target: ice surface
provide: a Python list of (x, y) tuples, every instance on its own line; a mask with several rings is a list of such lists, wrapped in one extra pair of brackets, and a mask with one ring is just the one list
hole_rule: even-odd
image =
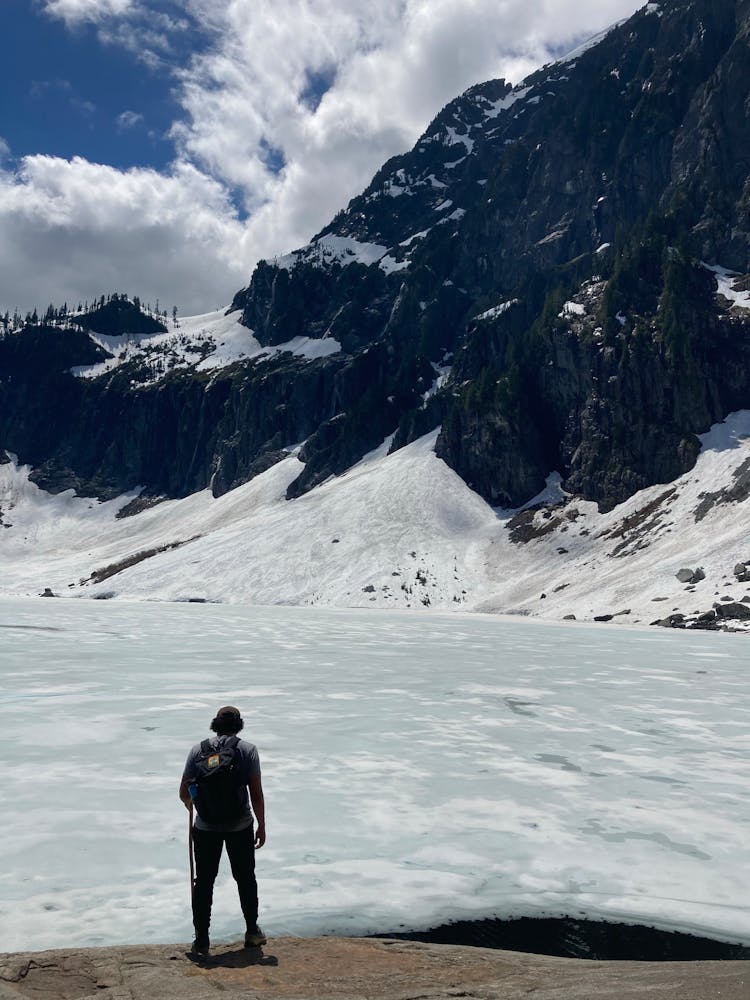
[[(268, 843), (258, 855), (262, 926), (271, 934), (361, 933), (432, 925), (452, 918), (569, 913), (651, 923), (750, 942), (748, 839), (750, 764), (750, 678), (745, 637), (523, 622), (479, 616), (46, 600), (0, 599), (0, 748), (4, 851), (0, 882), (4, 950), (137, 942), (190, 940), (187, 815), (176, 795), (188, 746), (204, 736), (216, 706), (236, 702), (244, 713), (247, 737), (259, 745), (267, 800)], [(239, 935), (242, 919), (224, 860), (217, 892), (213, 935), (216, 941)]]

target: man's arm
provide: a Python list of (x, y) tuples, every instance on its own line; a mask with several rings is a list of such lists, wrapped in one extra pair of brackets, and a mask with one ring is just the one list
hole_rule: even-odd
[(258, 848), (262, 847), (266, 839), (265, 826), (265, 812), (264, 797), (260, 773), (252, 776), (249, 782), (248, 786), (250, 793), (252, 808), (257, 821), (257, 827), (255, 835), (255, 847)]
[(192, 801), (189, 790), (190, 783), (188, 779), (182, 778), (179, 789), (179, 797), (187, 809), (190, 810), (192, 805)]
[(189, 789), (191, 784), (195, 779), (195, 759), (197, 747), (193, 747), (188, 754), (181, 781), (178, 794), (180, 799), (188, 810), (190, 811), (192, 807), (192, 800)]

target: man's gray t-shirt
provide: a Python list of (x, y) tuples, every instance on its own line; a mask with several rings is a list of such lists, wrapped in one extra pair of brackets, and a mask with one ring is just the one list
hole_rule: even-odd
[[(195, 824), (196, 829), (213, 832), (228, 833), (238, 832), (245, 829), (253, 823), (253, 816), (250, 806), (247, 786), (253, 776), (261, 775), (259, 756), (256, 746), (244, 740), (240, 739), (235, 749), (236, 758), (238, 762), (238, 781), (242, 786), (242, 793), (244, 797), (245, 809), (241, 817), (232, 824), (213, 824), (205, 822), (196, 813)], [(195, 763), (201, 751), (201, 742), (192, 747), (187, 759), (182, 779), (191, 784), (196, 778)], [(212, 748), (219, 749), (232, 737), (223, 735), (210, 738)]]

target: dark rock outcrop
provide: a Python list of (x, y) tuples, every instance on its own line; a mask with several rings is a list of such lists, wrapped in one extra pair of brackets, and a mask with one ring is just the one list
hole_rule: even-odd
[(700, 567), (694, 570), (689, 568), (680, 569), (675, 575), (679, 582), (689, 584), (695, 584), (705, 579), (705, 571)]
[(750, 606), (744, 603), (732, 602), (716, 604), (715, 609), (715, 616), (720, 619), (741, 620), (750, 620)]

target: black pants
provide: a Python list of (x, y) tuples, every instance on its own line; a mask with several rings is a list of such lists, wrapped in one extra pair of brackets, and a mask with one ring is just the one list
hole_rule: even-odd
[(196, 879), (193, 894), (193, 920), (197, 939), (208, 938), (212, 904), (214, 883), (218, 872), (223, 844), (226, 846), (233, 876), (236, 881), (242, 910), (248, 930), (254, 928), (257, 922), (258, 912), (257, 884), (255, 876), (254, 829), (252, 823), (247, 829), (233, 833), (221, 833), (205, 831), (194, 828), (193, 833), (196, 870)]

